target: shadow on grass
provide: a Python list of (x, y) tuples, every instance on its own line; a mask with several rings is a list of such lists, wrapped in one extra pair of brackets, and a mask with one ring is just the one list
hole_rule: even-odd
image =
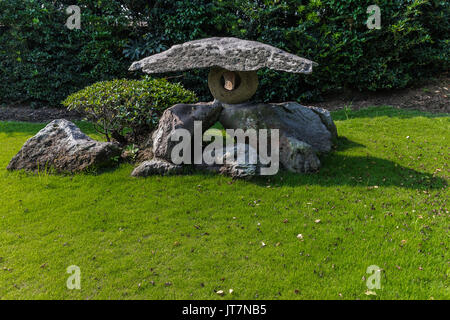
[[(374, 188), (386, 186), (391, 186), (408, 189), (424, 190), (437, 189), (442, 189), (448, 186), (447, 180), (428, 173), (421, 172), (405, 167), (398, 165), (391, 161), (374, 157), (354, 156), (344, 156), (335, 154), (323, 159), (322, 168), (319, 172), (306, 174), (288, 172), (280, 168), (279, 174), (272, 176), (264, 176), (254, 177), (246, 181), (265, 187), (268, 185), (275, 186), (287, 186), (291, 187), (308, 186), (316, 185), (328, 187), (345, 186), (365, 186), (369, 188)], [(196, 170), (191, 174), (199, 176), (212, 177), (216, 174), (202, 171)]]
[[(365, 186), (369, 187), (378, 186), (392, 186), (422, 190), (429, 189), (440, 189), (447, 186), (447, 181), (442, 178), (434, 176), (429, 173), (421, 172), (399, 165), (392, 161), (380, 158), (369, 156), (348, 156), (337, 153), (331, 153), (321, 159), (321, 168), (318, 173), (302, 174), (291, 173), (281, 169), (277, 175), (272, 177), (256, 177), (253, 182), (259, 184), (267, 184), (269, 180), (276, 181), (277, 184), (287, 186), (317, 185), (326, 186), (337, 186), (341, 185), (356, 186)], [(363, 145), (355, 142), (345, 137), (339, 137), (337, 143), (337, 151), (343, 151), (349, 149), (366, 147)]]
[(428, 173), (421, 172), (405, 167), (399, 165), (389, 160), (366, 156), (345, 156), (337, 154), (333, 154), (322, 160), (322, 168), (318, 173), (306, 174), (296, 174), (282, 171), (277, 175), (272, 178), (268, 177), (260, 177), (253, 180), (256, 184), (267, 184), (268, 180), (284, 186), (297, 186), (310, 185), (333, 186), (365, 186), (369, 187), (380, 186), (394, 186), (403, 188), (424, 190), (429, 189), (441, 189), (447, 186), (447, 180)]
[(332, 116), (333, 120), (348, 120), (358, 118), (373, 118), (386, 116), (387, 117), (394, 117), (402, 119), (417, 117), (435, 118), (446, 117), (450, 117), (450, 113), (433, 113), (425, 112), (417, 110), (406, 109), (402, 109), (389, 106), (380, 106), (376, 107), (372, 107), (364, 108), (359, 110), (343, 109), (332, 112)]
[[(332, 186), (365, 186), (370, 187), (379, 186), (394, 186), (403, 188), (423, 190), (432, 189), (441, 189), (448, 185), (446, 180), (428, 173), (420, 172), (397, 164), (389, 160), (368, 156), (348, 156), (337, 153), (333, 153), (326, 156), (321, 159), (322, 165), (319, 172), (306, 174), (288, 172), (280, 168), (279, 174), (272, 176), (263, 176), (251, 178), (249, 182), (264, 186), (270, 185), (289, 186), (293, 187), (309, 185)], [(345, 137), (339, 137), (337, 150), (342, 151), (353, 148), (361, 148), (366, 146), (350, 140)], [(215, 175), (196, 170), (193, 174), (197, 175), (210, 176)]]
[(340, 136), (340, 137), (337, 138), (337, 150), (339, 151), (343, 151), (354, 148), (364, 148), (365, 146), (365, 145), (358, 143), (348, 139), (348, 138)]

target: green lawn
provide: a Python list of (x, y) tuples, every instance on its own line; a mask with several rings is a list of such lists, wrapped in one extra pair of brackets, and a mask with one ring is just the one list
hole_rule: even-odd
[[(25, 141), (45, 125), (0, 121), (0, 299), (321, 299), (450, 299), (449, 214), (448, 204), (450, 117), (382, 107), (356, 111), (341, 111), (334, 113), (340, 137), (338, 151), (324, 160), (320, 173), (307, 175), (282, 173), (276, 176), (244, 181), (234, 181), (227, 177), (197, 173), (189, 176), (153, 177), (138, 179), (130, 177), (132, 166), (124, 163), (118, 169), (95, 175), (56, 176), (5, 171), (6, 166)], [(366, 268), (372, 264), (382, 268), (381, 289), (372, 289), (377, 295), (366, 295)], [(77, 264), (81, 269), (81, 290), (68, 290), (66, 267)], [(82, 130), (98, 138), (87, 124), (81, 124)], [(223, 298), (216, 293), (217, 289), (225, 291)], [(303, 234), (303, 242), (296, 237)]]

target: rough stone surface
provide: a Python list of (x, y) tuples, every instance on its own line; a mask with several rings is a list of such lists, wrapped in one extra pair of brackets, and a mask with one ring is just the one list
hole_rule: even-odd
[(144, 177), (152, 175), (161, 175), (178, 174), (183, 171), (183, 167), (180, 165), (176, 165), (163, 159), (154, 158), (148, 161), (145, 161), (138, 166), (134, 169), (131, 175), (135, 177)]
[(337, 138), (337, 129), (335, 124), (333, 120), (332, 121), (331, 113), (327, 110), (323, 108), (312, 106), (308, 106), (308, 108), (309, 108), (317, 114), (318, 114), (321, 119), (323, 123), (331, 133), (333, 138)]
[(230, 129), (279, 129), (280, 137), (280, 162), (284, 168), (293, 172), (309, 172), (316, 171), (320, 165), (319, 155), (332, 151), (334, 137), (337, 135), (334, 124), (329, 114), (292, 102), (278, 104), (264, 104), (252, 103), (236, 105), (223, 105), (223, 110), (219, 120), (225, 128)]
[(180, 71), (197, 68), (220, 67), (232, 71), (254, 71), (265, 67), (271, 69), (295, 73), (311, 73), (313, 68), (317, 63), (286, 52), (280, 49), (259, 42), (244, 40), (236, 38), (222, 38), (217, 37), (197, 40), (173, 46), (168, 50), (133, 63), (129, 69), (131, 71), (142, 69), (145, 73), (161, 73), (175, 71)]
[(23, 169), (33, 171), (52, 169), (58, 172), (77, 172), (92, 168), (96, 168), (114, 165), (113, 157), (120, 156), (121, 150), (116, 144), (108, 142), (99, 142), (92, 139), (80, 131), (80, 129), (73, 123), (64, 119), (59, 119), (53, 121), (26, 142), (18, 153), (10, 162), (7, 168), (9, 170), (19, 170)]
[(233, 154), (237, 155), (239, 144), (235, 144), (230, 146), (225, 146), (222, 151), (215, 155), (214, 159), (214, 164), (210, 165), (206, 164), (196, 165), (197, 168), (223, 174), (228, 175), (234, 178), (247, 178), (259, 174), (260, 168), (260, 163), (251, 164), (249, 160), (249, 155), (252, 154), (257, 158), (257, 151), (252, 147), (247, 144), (243, 147), (245, 151), (245, 162), (239, 162), (236, 156), (232, 157)]
[(218, 101), (208, 103), (188, 104), (178, 104), (165, 110), (165, 111), (160, 119), (158, 127), (153, 134), (153, 152), (156, 157), (162, 158), (171, 161), (171, 154), (173, 147), (180, 142), (170, 140), (176, 129), (182, 128), (188, 130), (193, 136), (194, 128), (194, 121), (202, 121), (203, 133), (218, 121), (222, 107)]
[(317, 171), (320, 167), (320, 161), (318, 157), (310, 145), (293, 137), (286, 136), (282, 136), (280, 139), (280, 161), (285, 169), (292, 172), (303, 173), (313, 172)]
[(237, 157), (231, 157), (232, 154), (237, 154), (238, 144), (237, 145), (225, 147), (222, 157), (223, 159), (223, 164), (220, 169), (220, 173), (228, 175), (234, 178), (245, 178), (253, 176), (259, 173), (259, 164), (252, 164), (248, 161), (250, 152), (257, 156), (257, 151), (252, 147), (245, 143), (245, 162), (238, 162)]

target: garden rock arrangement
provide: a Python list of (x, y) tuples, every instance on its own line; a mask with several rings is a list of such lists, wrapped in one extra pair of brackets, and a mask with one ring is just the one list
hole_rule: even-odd
[(109, 142), (99, 142), (92, 139), (80, 131), (76, 125), (69, 121), (62, 119), (53, 121), (26, 142), (18, 153), (10, 162), (7, 168), (9, 170), (19, 170), (24, 169), (28, 171), (35, 171), (54, 170), (57, 172), (78, 172), (90, 169), (105, 167), (110, 166), (114, 164), (113, 158), (120, 156), (121, 151), (117, 144)]
[[(247, 103), (236, 105), (223, 104), (216, 100), (210, 103), (202, 104), (181, 104), (173, 106), (165, 111), (153, 136), (154, 143), (152, 152), (157, 156), (153, 160), (144, 162), (134, 170), (132, 176), (144, 176), (154, 174), (177, 174), (182, 173), (181, 166), (170, 163), (171, 150), (178, 142), (170, 141), (175, 129), (180, 128), (187, 129), (192, 135), (194, 121), (203, 120), (203, 133), (218, 120), (225, 129), (279, 129), (280, 135), (280, 162), (283, 168), (291, 172), (304, 173), (317, 171), (320, 167), (320, 156), (328, 153), (332, 150), (337, 137), (337, 130), (329, 112), (324, 109), (313, 107), (306, 107), (294, 102), (274, 104)], [(215, 160), (232, 160), (230, 161), (214, 161), (223, 165), (208, 165), (204, 163), (194, 166), (197, 168), (241, 178), (259, 174), (261, 164), (239, 163), (234, 159), (229, 159), (230, 148), (237, 148), (237, 144), (233, 146), (225, 146), (222, 151), (215, 155)], [(247, 161), (249, 153), (257, 151), (247, 144), (244, 146)]]
[[(171, 151), (178, 142), (171, 141), (176, 129), (183, 128), (192, 134), (194, 130), (194, 121), (202, 121), (202, 134), (218, 121), (227, 129), (279, 129), (280, 148), (279, 152), (281, 167), (291, 172), (304, 173), (317, 171), (320, 167), (320, 156), (331, 152), (337, 135), (336, 127), (328, 111), (324, 109), (304, 106), (294, 102), (275, 104), (247, 103), (236, 105), (223, 104), (216, 100), (209, 103), (179, 104), (167, 109), (161, 118), (158, 127), (147, 142), (148, 158), (141, 158), (141, 163), (132, 171), (132, 176), (141, 177), (152, 175), (183, 174), (187, 166), (171, 163)], [(68, 120), (60, 119), (50, 123), (36, 135), (28, 140), (8, 165), (8, 170), (18, 170), (39, 171), (52, 168), (57, 172), (78, 172), (93, 168), (110, 167), (116, 165), (114, 159), (120, 157), (121, 149), (117, 144), (110, 142), (98, 142), (83, 134), (77, 126)], [(260, 174), (261, 163), (254, 164), (248, 162), (249, 154), (258, 152), (252, 146), (244, 144), (246, 162), (242, 163), (230, 158), (231, 150), (235, 154), (239, 144), (230, 146), (224, 146), (223, 150), (214, 155), (215, 163), (224, 163), (209, 165), (205, 163), (193, 165), (198, 169), (227, 175), (237, 178), (244, 178)]]
[[(278, 129), (279, 137), (279, 161), (282, 167), (290, 172), (305, 173), (317, 171), (320, 167), (320, 157), (332, 151), (337, 135), (336, 127), (328, 111), (320, 108), (303, 106), (295, 102), (288, 102), (275, 104), (248, 102), (257, 90), (258, 82), (256, 71), (261, 68), (267, 68), (289, 72), (309, 74), (316, 63), (262, 43), (234, 38), (208, 38), (177, 45), (166, 51), (135, 62), (131, 65), (130, 70), (142, 70), (147, 73), (156, 73), (185, 70), (195, 68), (211, 68), (208, 80), (209, 87), (215, 99), (213, 102), (192, 104), (180, 103), (166, 109), (160, 118), (157, 128), (148, 136), (140, 136), (145, 143), (124, 151), (116, 144), (95, 141), (86, 136), (71, 122), (64, 120), (55, 120), (28, 141), (12, 160), (7, 169), (39, 170), (49, 166), (60, 172), (73, 172), (82, 171), (92, 167), (99, 167), (111, 165), (115, 157), (131, 158), (141, 163), (132, 171), (132, 176), (140, 177), (157, 174), (180, 174), (186, 172), (186, 167), (201, 169), (229, 175), (236, 178), (243, 178), (265, 173), (269, 161), (257, 153), (259, 146), (240, 141), (236, 144), (222, 146), (213, 149), (212, 162), (203, 160), (195, 159), (205, 147), (198, 144), (194, 149), (195, 134), (203, 133), (219, 121), (225, 129), (259, 130), (265, 128), (269, 132), (274, 129)], [(190, 156), (183, 154), (183, 165), (172, 163), (172, 152), (184, 137), (180, 137), (178, 129), (184, 129), (183, 134), (190, 133), (191, 143), (186, 150), (191, 149)], [(246, 156), (244, 162), (231, 157), (239, 148)], [(195, 121), (201, 122), (201, 131), (194, 126)], [(250, 161), (250, 155), (254, 156), (258, 161)]]
[[(171, 141), (176, 128), (185, 128), (192, 134), (194, 130), (194, 121), (201, 119), (203, 132), (219, 120), (225, 129), (279, 129), (279, 159), (282, 166), (289, 171), (302, 173), (318, 171), (320, 164), (320, 156), (331, 151), (337, 136), (337, 131), (329, 112), (323, 109), (314, 107), (306, 107), (294, 102), (274, 104), (248, 102), (257, 90), (258, 84), (257, 69), (266, 68), (288, 72), (309, 74), (317, 63), (263, 43), (232, 38), (220, 38), (216, 37), (187, 42), (174, 46), (170, 49), (135, 62), (130, 66), (129, 71), (141, 70), (147, 74), (187, 70), (195, 68), (211, 68), (208, 78), (208, 84), (215, 102), (192, 105), (182, 104), (173, 106), (165, 111), (153, 136), (153, 152), (156, 157), (171, 162), (171, 151), (178, 142)], [(245, 177), (260, 174), (260, 164), (238, 163), (232, 159), (225, 164), (219, 165), (195, 164), (197, 168), (228, 174), (234, 177)], [(157, 172), (170, 173), (179, 173), (178, 167), (163, 165), (158, 161), (145, 163), (137, 168), (133, 174), (141, 176)], [(232, 146), (225, 146), (222, 151), (215, 155), (216, 160), (229, 158)], [(244, 150), (247, 156), (252, 152), (256, 152), (254, 146), (246, 145)]]

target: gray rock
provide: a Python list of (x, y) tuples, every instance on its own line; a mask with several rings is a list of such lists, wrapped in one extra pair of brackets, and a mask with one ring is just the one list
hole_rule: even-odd
[(129, 69), (130, 71), (141, 70), (147, 73), (161, 73), (175, 71), (180, 71), (197, 68), (220, 67), (232, 71), (254, 71), (266, 67), (271, 69), (295, 73), (311, 73), (313, 68), (317, 63), (286, 52), (280, 49), (259, 42), (244, 40), (236, 38), (224, 38), (217, 37), (197, 40), (173, 46), (168, 50), (133, 63)]
[(222, 107), (218, 101), (208, 103), (186, 104), (178, 104), (165, 110), (159, 122), (158, 127), (153, 134), (153, 152), (156, 157), (162, 158), (171, 161), (171, 154), (173, 147), (180, 142), (170, 140), (176, 129), (182, 128), (188, 130), (192, 135), (194, 131), (194, 121), (202, 121), (203, 133), (218, 121)]
[(320, 167), (320, 161), (318, 157), (310, 145), (293, 137), (286, 136), (282, 136), (280, 139), (280, 161), (285, 169), (291, 172), (303, 173), (316, 172)]
[(134, 169), (131, 175), (135, 177), (144, 177), (152, 175), (161, 175), (178, 174), (183, 171), (183, 167), (180, 165), (176, 165), (163, 159), (154, 158), (148, 161), (145, 161), (138, 166)]
[(7, 168), (9, 170), (19, 170), (23, 169), (31, 171), (41, 171), (49, 169), (53, 169), (57, 172), (77, 172), (86, 170), (92, 168), (97, 168), (115, 165), (114, 157), (120, 156), (121, 151), (118, 145), (108, 142), (99, 142), (92, 139), (80, 131), (80, 129), (73, 123), (64, 119), (59, 119), (53, 121), (26, 142), (18, 153), (10, 162)]
[(330, 112), (328, 110), (318, 107), (312, 106), (308, 106), (308, 108), (309, 108), (317, 114), (318, 114), (321, 119), (323, 124), (325, 125), (332, 135), (332, 138), (336, 139), (338, 137), (336, 125), (332, 119)]
[[(252, 147), (245, 143), (244, 149), (245, 159), (243, 162), (239, 162), (237, 156), (238, 148), (239, 144), (235, 144), (230, 146), (225, 146), (222, 151), (215, 155), (214, 160), (214, 164), (209, 165), (205, 163), (195, 166), (200, 169), (223, 174), (230, 176), (234, 178), (247, 178), (253, 176), (258, 175), (260, 170), (260, 163), (251, 164), (249, 160), (249, 156), (252, 152), (256, 159), (257, 155), (257, 151)], [(233, 153), (236, 156), (232, 157)]]
[(288, 170), (294, 172), (309, 172), (316, 171), (320, 165), (319, 155), (332, 151), (334, 140), (334, 136), (338, 134), (333, 130), (334, 124), (330, 116), (325, 112), (321, 112), (294, 102), (277, 104), (263, 104), (253, 103), (234, 105), (223, 105), (223, 110), (219, 120), (226, 129), (279, 129), (280, 137), (280, 163)]
[(259, 174), (259, 163), (253, 164), (249, 163), (249, 154), (253, 153), (256, 157), (257, 151), (252, 147), (245, 143), (245, 162), (239, 162), (238, 159), (231, 157), (231, 154), (237, 154), (238, 144), (237, 144), (233, 146), (228, 146), (224, 148), (223, 155), (218, 156), (223, 158), (223, 164), (220, 169), (220, 173), (228, 175), (234, 178), (247, 178)]

